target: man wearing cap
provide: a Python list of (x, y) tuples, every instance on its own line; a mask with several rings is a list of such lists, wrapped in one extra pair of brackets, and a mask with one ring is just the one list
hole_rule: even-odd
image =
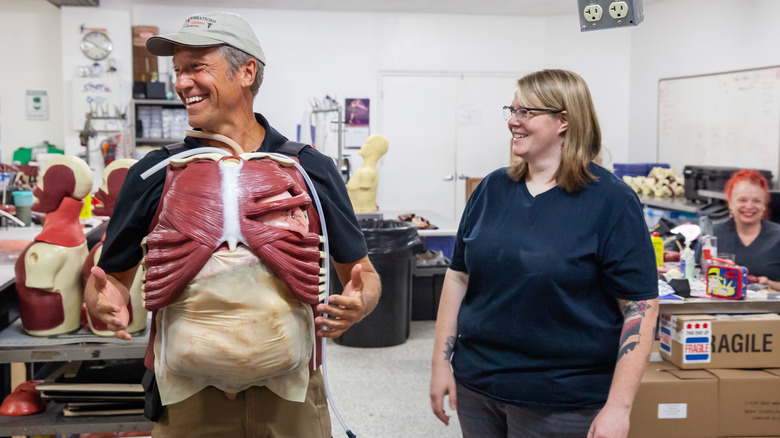
[[(142, 239), (147, 243), (145, 300), (154, 317), (145, 363), (158, 380), (153, 384), (147, 371), (147, 406), (158, 387), (160, 410), (150, 409), (144, 412), (155, 421), (154, 437), (213, 436), (331, 437), (330, 421), (317, 347), (320, 337), (338, 337), (376, 307), (381, 289), (379, 278), (367, 257), (367, 247), (340, 176), (331, 159), (306, 146), (296, 157), (315, 185), (330, 244), (329, 253), (345, 291), (329, 298), (328, 303), (305, 302), (306, 293), (298, 294), (296, 282), (305, 276), (307, 257), (321, 258), (316, 235), (311, 241), (312, 204), (300, 179), (282, 159), (274, 164), (245, 153), (274, 153), (288, 141), (261, 114), (253, 112), (253, 101), (261, 83), (266, 59), (251, 25), (241, 17), (224, 11), (190, 15), (176, 33), (151, 37), (145, 45), (152, 55), (173, 56), (177, 93), (186, 106), (190, 127), (183, 144), (150, 152), (129, 170), (108, 227), (101, 259), (92, 272), (84, 295), (89, 310), (106, 323), (119, 339), (127, 339), (127, 292), (143, 254)], [(191, 259), (199, 257), (202, 245), (192, 243), (202, 238), (210, 223), (230, 222), (231, 208), (246, 211), (228, 200), (231, 193), (251, 191), (253, 205), (289, 205), (286, 210), (240, 218), (240, 230), (217, 230), (216, 248), (208, 249), (208, 261), (192, 267)], [(168, 171), (146, 172), (181, 151), (183, 155), (203, 146), (225, 150), (231, 157), (209, 154), (172, 161)], [(278, 191), (266, 183), (240, 185), (245, 171), (267, 172), (267, 179), (291, 181)], [(278, 357), (283, 362), (296, 355), (301, 363), (263, 375), (250, 375)], [(245, 230), (270, 230), (276, 241), (261, 245)], [(237, 304), (229, 300), (214, 304), (217, 293), (240, 295), (247, 290), (252, 295)], [(189, 213), (204, 210), (219, 210), (216, 221)], [(281, 268), (263, 254), (275, 251), (281, 255)], [(225, 191), (226, 175), (235, 175), (232, 190)], [(306, 331), (314, 319), (317, 341)], [(170, 288), (184, 277), (189, 281), (184, 287)], [(213, 337), (194, 339), (204, 329)], [(282, 340), (268, 341), (277, 330)], [(237, 279), (237, 272), (245, 272), (249, 265), (253, 270)], [(247, 310), (241, 321), (237, 307)], [(198, 322), (208, 314), (212, 323)], [(315, 352), (301, 352), (313, 344)]]

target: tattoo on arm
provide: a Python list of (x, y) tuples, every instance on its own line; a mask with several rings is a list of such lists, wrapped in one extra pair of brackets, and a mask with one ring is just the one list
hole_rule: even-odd
[(640, 301), (618, 300), (620, 309), (624, 317), (624, 322), (619, 345), (618, 361), (625, 355), (636, 347), (640, 341), (640, 329), (646, 313), (652, 306), (645, 300)]
[(444, 356), (445, 360), (450, 361), (452, 356), (455, 342), (456, 338), (453, 336), (449, 336), (446, 341), (445, 344)]

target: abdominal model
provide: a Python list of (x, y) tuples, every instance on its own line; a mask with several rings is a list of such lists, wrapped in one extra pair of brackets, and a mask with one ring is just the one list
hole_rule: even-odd
[[(117, 197), (129, 169), (138, 160), (130, 159), (120, 159), (112, 162), (103, 170), (102, 183), (98, 191), (95, 195), (95, 199), (100, 202), (93, 208), (93, 214), (100, 216), (112, 216)], [(140, 265), (129, 292), (130, 295), (128, 305), (130, 320), (126, 331), (131, 334), (143, 330), (146, 326), (147, 312), (144, 306), (142, 292), (142, 281), (144, 273), (143, 269)], [(92, 249), (84, 264), (82, 274), (85, 285), (91, 269), (99, 260), (102, 250), (104, 236)], [(92, 332), (100, 336), (113, 336), (113, 332), (101, 320), (87, 312), (87, 323)]]
[(84, 160), (71, 156), (55, 156), (48, 163), (33, 193), (36, 199), (31, 210), (46, 214), (43, 230), (21, 254), (15, 265), (15, 279), (22, 325), (29, 334), (37, 336), (48, 336), (70, 332), (79, 328), (83, 296), (81, 270), (88, 253), (86, 239), (78, 218), (84, 202), (92, 187), (92, 172)]
[(322, 270), (319, 225), (301, 176), (289, 160), (268, 158), (265, 154), (245, 154), (240, 157), (212, 154), (171, 161), (158, 214), (158, 222), (147, 238), (145, 297), (148, 310), (157, 310), (155, 343), (155, 368), (163, 404), (178, 402), (209, 385), (234, 393), (255, 385), (264, 385), (287, 400), (303, 401), (308, 383), (308, 366), (313, 344), (312, 305), (320, 301)]

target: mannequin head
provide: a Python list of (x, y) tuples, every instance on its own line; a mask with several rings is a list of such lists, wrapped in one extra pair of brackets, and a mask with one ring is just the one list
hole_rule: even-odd
[(129, 169), (138, 160), (126, 158), (113, 161), (104, 169), (102, 176), (102, 183), (98, 191), (95, 195), (95, 199), (100, 202), (93, 210), (94, 214), (102, 216), (111, 216), (113, 211), (117, 196)]
[(93, 182), (93, 175), (87, 163), (81, 159), (74, 156), (56, 155), (49, 161), (44, 169), (37, 186), (33, 191), (36, 201), (31, 208), (35, 212), (48, 213), (57, 209), (65, 197), (70, 197), (80, 200), (84, 199), (91, 191)]
[(359, 155), (366, 160), (372, 160), (376, 161), (388, 151), (388, 141), (382, 134), (374, 134), (369, 137), (359, 151)]

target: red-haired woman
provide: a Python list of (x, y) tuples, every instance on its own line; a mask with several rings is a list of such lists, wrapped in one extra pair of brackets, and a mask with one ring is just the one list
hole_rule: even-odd
[(744, 169), (735, 173), (726, 184), (725, 191), (731, 218), (726, 222), (718, 224), (714, 227), (714, 232), (718, 239), (718, 252), (735, 254), (735, 262), (739, 265), (747, 267), (750, 275), (755, 277), (755, 281), (774, 290), (780, 290), (780, 224), (769, 221), (769, 185), (761, 173), (755, 170)]

